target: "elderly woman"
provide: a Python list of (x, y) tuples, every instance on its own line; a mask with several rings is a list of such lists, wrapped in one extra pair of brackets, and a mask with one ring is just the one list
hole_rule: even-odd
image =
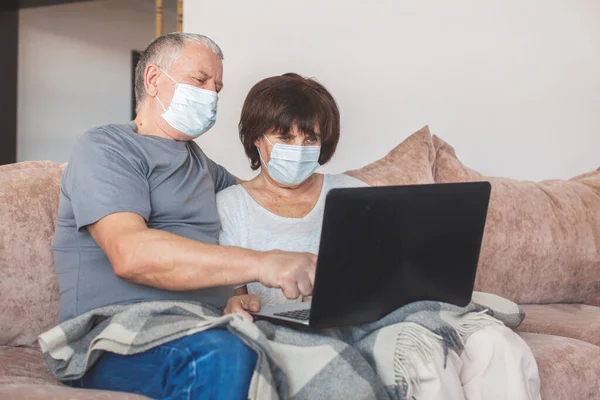
[[(365, 186), (363, 182), (345, 175), (320, 174), (315, 172), (319, 166), (328, 162), (334, 154), (340, 136), (340, 114), (334, 98), (321, 84), (292, 73), (261, 80), (250, 90), (243, 107), (239, 128), (240, 138), (253, 170), (261, 169), (254, 180), (221, 191), (217, 196), (217, 203), (222, 225), (220, 244), (242, 247), (260, 251), (277, 250), (318, 253), (321, 226), (326, 194), (333, 188)], [(460, 355), (451, 350), (446, 364), (442, 353), (434, 361), (416, 366), (420, 381), (415, 399), (436, 399), (501, 400), (510, 392), (511, 400), (523, 399), (534, 400), (539, 399), (539, 381), (536, 363), (528, 346), (511, 330), (501, 325), (493, 325), (476, 332), (466, 339), (464, 350)], [(311, 289), (310, 282), (300, 282), (296, 291), (286, 293), (254, 283), (236, 289), (236, 295), (230, 299), (226, 312), (239, 312), (250, 318), (248, 311), (258, 311), (261, 305), (274, 305), (290, 301), (301, 301), (301, 294), (308, 294)]]

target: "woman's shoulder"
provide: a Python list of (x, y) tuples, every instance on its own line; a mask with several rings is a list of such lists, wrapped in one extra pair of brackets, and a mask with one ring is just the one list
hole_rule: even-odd
[(237, 184), (220, 191), (216, 195), (216, 202), (218, 211), (221, 217), (227, 216), (238, 213), (243, 205), (245, 201), (245, 191), (241, 185)]
[(225, 203), (230, 201), (234, 201), (242, 196), (243, 196), (243, 189), (241, 184), (235, 184), (224, 189), (220, 191), (216, 194), (217, 203)]
[(362, 187), (369, 186), (364, 182), (360, 180), (345, 174), (324, 174), (324, 180), (326, 187), (327, 185), (328, 190), (336, 188), (343, 188)]

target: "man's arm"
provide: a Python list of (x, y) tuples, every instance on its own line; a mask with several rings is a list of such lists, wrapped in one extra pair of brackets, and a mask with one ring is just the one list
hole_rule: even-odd
[(89, 232), (108, 257), (116, 275), (122, 278), (136, 283), (174, 291), (181, 291), (220, 286), (235, 285), (258, 281), (268, 287), (280, 287), (288, 298), (297, 298), (300, 294), (309, 295), (312, 291), (317, 256), (309, 253), (293, 253), (276, 251), (266, 252), (257, 252), (240, 248), (207, 244), (186, 238), (167, 232), (148, 228), (143, 218), (135, 213), (124, 212), (111, 214), (93, 224), (86, 226)]

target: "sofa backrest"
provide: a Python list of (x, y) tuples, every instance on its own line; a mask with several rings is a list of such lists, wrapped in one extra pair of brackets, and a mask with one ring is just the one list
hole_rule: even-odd
[(429, 129), (425, 127), (407, 138), (386, 156), (360, 169), (347, 173), (373, 186), (479, 181), (483, 180), (492, 182), (492, 193), (475, 286), (475, 290), (493, 293), (507, 298), (518, 303), (536, 303), (587, 302), (594, 304), (600, 300), (600, 169), (571, 179), (533, 183), (501, 178), (486, 177), (463, 165), (457, 157), (452, 147), (430, 133)]
[(436, 151), (435, 178), (437, 183), (488, 181), (493, 185), (475, 289), (497, 294), (519, 303), (580, 303), (600, 294), (600, 169), (566, 180), (534, 182), (484, 176), (462, 164), (451, 145), (436, 137), (432, 137)]
[(63, 169), (62, 165), (50, 162), (24, 162), (0, 167), (0, 341), (0, 345), (31, 345), (36, 343), (37, 337), (40, 333), (56, 325), (58, 321), (59, 291), (54, 269), (51, 245), (57, 213), (60, 181)]

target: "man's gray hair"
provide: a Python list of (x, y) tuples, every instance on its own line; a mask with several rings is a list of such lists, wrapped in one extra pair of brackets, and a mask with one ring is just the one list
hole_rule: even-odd
[(198, 34), (176, 32), (163, 35), (153, 40), (143, 52), (139, 61), (135, 69), (134, 85), (137, 107), (137, 111), (147, 95), (144, 82), (146, 67), (150, 64), (156, 64), (165, 71), (169, 69), (173, 63), (180, 57), (185, 45), (190, 44), (201, 44), (212, 50), (219, 60), (223, 60), (223, 53), (219, 46), (211, 39), (206, 36)]

